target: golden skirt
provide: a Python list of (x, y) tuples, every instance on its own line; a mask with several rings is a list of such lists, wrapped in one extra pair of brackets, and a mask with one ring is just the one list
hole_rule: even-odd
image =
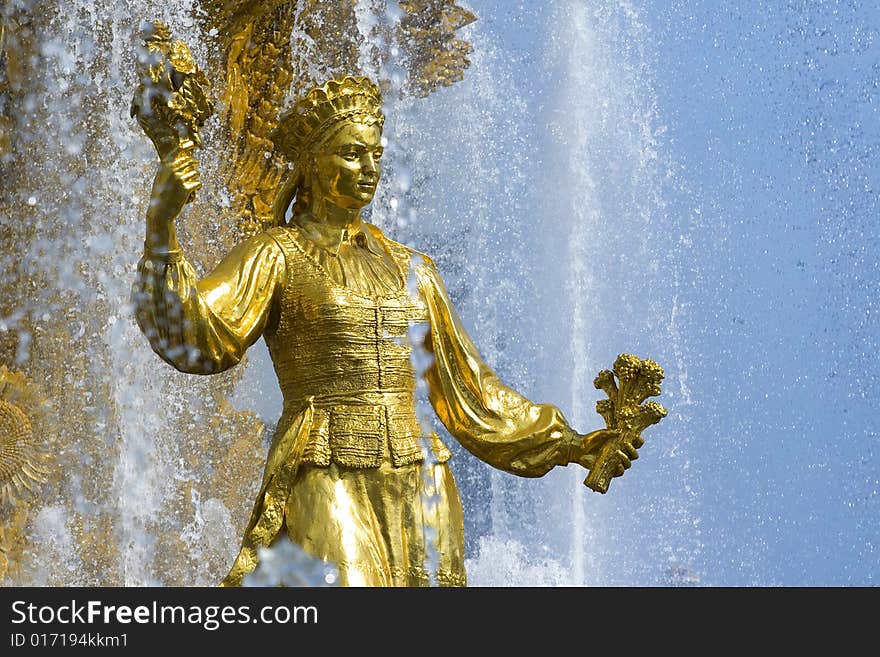
[(444, 586), (465, 586), (463, 517), (459, 495), (452, 473), (447, 463), (428, 465), (418, 463), (397, 467), (386, 461), (379, 468), (361, 469), (340, 468), (336, 463), (324, 468), (305, 464), (298, 471), (285, 507), (285, 522), (289, 538), (310, 554), (336, 565), (339, 571), (339, 584), (345, 586), (426, 586), (434, 583)]

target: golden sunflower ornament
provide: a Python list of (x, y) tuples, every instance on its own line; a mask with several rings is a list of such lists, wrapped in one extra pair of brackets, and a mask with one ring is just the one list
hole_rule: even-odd
[(34, 492), (37, 486), (47, 481), (49, 456), (45, 446), (45, 430), (48, 426), (46, 400), (33, 383), (20, 373), (11, 371), (5, 366), (0, 366), (0, 507), (11, 507), (16, 501)]

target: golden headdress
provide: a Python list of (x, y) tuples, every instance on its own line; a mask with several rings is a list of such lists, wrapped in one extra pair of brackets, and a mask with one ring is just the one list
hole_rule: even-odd
[(352, 120), (370, 125), (377, 124), (381, 127), (384, 123), (381, 93), (378, 86), (367, 77), (345, 76), (311, 88), (298, 100), (291, 109), (280, 116), (277, 127), (269, 134), (277, 152), (294, 165), (275, 200), (273, 211), (275, 225), (283, 225), (286, 212), (293, 199), (297, 197), (305, 175), (302, 164), (302, 156), (321, 144), (334, 134), (333, 127), (345, 121)]
[(277, 126), (270, 136), (277, 150), (292, 162), (298, 162), (300, 157), (332, 134), (330, 128), (341, 121), (349, 120), (383, 126), (382, 98), (378, 86), (366, 77), (346, 76), (312, 88), (296, 102), (292, 109), (281, 115)]

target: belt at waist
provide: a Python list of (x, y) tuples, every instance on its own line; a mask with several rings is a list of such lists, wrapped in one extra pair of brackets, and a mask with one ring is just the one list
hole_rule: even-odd
[(315, 408), (327, 408), (340, 405), (349, 405), (353, 406), (364, 405), (401, 406), (414, 407), (415, 399), (413, 391), (404, 389), (376, 391), (378, 390), (345, 391), (337, 393), (312, 395), (297, 398), (285, 399), (284, 405), (285, 409), (298, 410), (305, 407), (311, 402)]
[(390, 458), (395, 466), (421, 461), (423, 457), (422, 435), (427, 440), (436, 462), (444, 462), (450, 457), (449, 452), (435, 432), (423, 430), (416, 416), (414, 392), (407, 390), (361, 390), (311, 396), (286, 400), (285, 412), (297, 412), (311, 404), (314, 410), (302, 461), (326, 467), (332, 461), (343, 466), (359, 468), (379, 466), (384, 458)]

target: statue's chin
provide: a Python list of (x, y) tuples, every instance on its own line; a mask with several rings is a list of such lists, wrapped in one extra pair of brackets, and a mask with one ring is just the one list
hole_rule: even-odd
[(372, 199), (372, 194), (370, 197), (365, 199), (359, 199), (359, 202), (349, 209), (356, 210), (361, 210), (366, 207), (371, 203)]
[(358, 210), (370, 204), (372, 201), (375, 194), (375, 188), (371, 188), (369, 192), (362, 192), (359, 196), (358, 200), (359, 204)]

